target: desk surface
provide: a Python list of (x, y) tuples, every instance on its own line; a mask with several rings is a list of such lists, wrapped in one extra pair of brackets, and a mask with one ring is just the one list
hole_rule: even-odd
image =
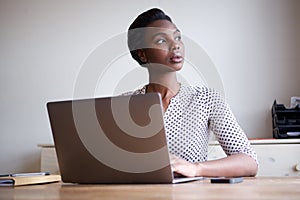
[(79, 199), (87, 199), (91, 200), (96, 199), (120, 199), (124, 200), (143, 199), (161, 199), (165, 200), (170, 199), (183, 200), (190, 199), (249, 199), (253, 200), (258, 199), (281, 199), (295, 199), (299, 200), (300, 194), (300, 177), (281, 177), (279, 178), (263, 177), (257, 178), (245, 178), (244, 183), (232, 184), (211, 184), (209, 180), (204, 180), (193, 182), (178, 184), (174, 185), (170, 184), (144, 185), (77, 185), (60, 183), (55, 183), (42, 185), (22, 186), (13, 188), (11, 187), (0, 187), (0, 199), (20, 199), (24, 200), (29, 199), (50, 199), (54, 200), (59, 199), (70, 199), (74, 200)]

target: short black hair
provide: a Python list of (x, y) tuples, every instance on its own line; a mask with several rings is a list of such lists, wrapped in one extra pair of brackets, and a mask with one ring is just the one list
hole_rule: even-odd
[(142, 28), (146, 27), (150, 24), (157, 20), (167, 20), (171, 22), (172, 22), (171, 18), (167, 15), (161, 10), (157, 8), (153, 8), (151, 9), (146, 11), (140, 14), (133, 22), (130, 26), (128, 30), (127, 41), (130, 52), (132, 57), (141, 65), (145, 64), (145, 63), (141, 61), (138, 55), (137, 50), (144, 45), (142, 43), (143, 41), (143, 33)]

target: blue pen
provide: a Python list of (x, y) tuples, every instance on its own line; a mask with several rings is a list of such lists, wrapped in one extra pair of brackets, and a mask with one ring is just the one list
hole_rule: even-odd
[(50, 175), (50, 172), (39, 172), (35, 173), (22, 173), (8, 174), (4, 174), (0, 175), (0, 177), (4, 177), (8, 176), (13, 177), (20, 177), (35, 176), (43, 176)]

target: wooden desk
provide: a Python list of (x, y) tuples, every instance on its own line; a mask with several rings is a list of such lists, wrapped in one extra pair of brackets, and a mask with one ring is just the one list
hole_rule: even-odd
[(174, 185), (170, 184), (144, 185), (78, 185), (60, 183), (55, 183), (42, 185), (22, 186), (13, 188), (11, 187), (0, 187), (0, 200), (13, 199), (17, 200), (20, 199), (24, 200), (41, 199), (49, 199), (53, 200), (62, 199), (70, 199), (74, 200), (79, 199), (86, 199), (90, 200), (97, 199), (120, 199), (124, 200), (145, 199), (160, 199), (165, 200), (172, 199), (176, 200), (185, 199), (183, 200), (192, 199), (249, 199), (253, 200), (258, 199), (270, 199), (277, 200), (288, 199), (290, 200), (295, 199), (300, 200), (300, 177), (277, 177), (279, 178), (263, 177), (257, 178), (245, 178), (244, 183), (232, 184), (211, 184), (209, 180), (205, 180)]

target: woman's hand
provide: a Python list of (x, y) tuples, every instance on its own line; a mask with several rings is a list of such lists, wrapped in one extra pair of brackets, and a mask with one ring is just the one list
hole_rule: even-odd
[(189, 162), (179, 157), (172, 155), (170, 156), (171, 162), (171, 166), (174, 173), (189, 177), (200, 176), (212, 177), (221, 176), (235, 177), (238, 176), (255, 176), (257, 172), (258, 166), (254, 159), (247, 155), (242, 153), (236, 154), (223, 158), (204, 162), (194, 163)]
[(174, 155), (172, 155), (170, 156), (172, 171), (173, 169), (173, 173), (182, 175), (188, 177), (192, 177), (199, 176), (199, 163), (192, 163), (185, 160), (181, 158)]

